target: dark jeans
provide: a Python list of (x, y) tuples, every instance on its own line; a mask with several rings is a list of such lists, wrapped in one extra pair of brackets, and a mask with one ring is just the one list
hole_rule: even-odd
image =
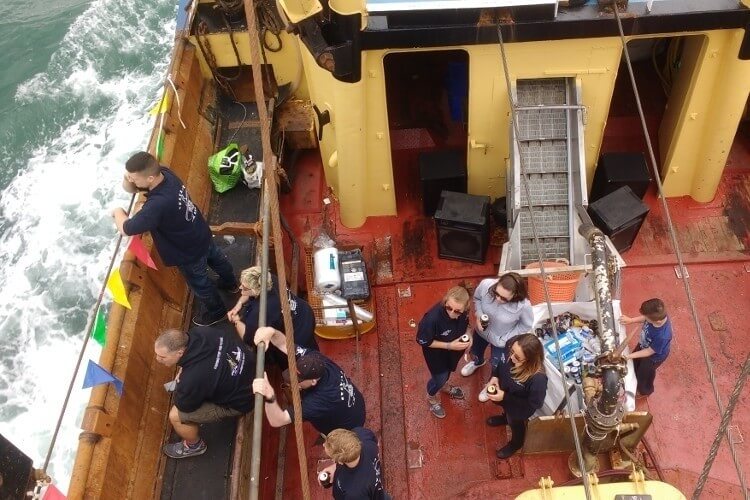
[[(489, 343), (476, 332), (475, 333), (471, 349), (471, 353), (475, 358), (476, 363), (480, 364), (484, 362), (484, 354)], [(504, 348), (502, 348), (491, 345), (490, 348), (490, 364), (493, 371), (501, 361), (504, 361)]]
[(432, 375), (431, 379), (427, 383), (427, 391), (430, 397), (435, 396), (446, 383), (448, 380), (451, 373), (447, 371), (442, 373), (436, 374), (430, 374)]
[[(653, 362), (653, 355), (648, 357), (633, 359), (634, 368), (637, 381), (637, 390), (641, 395), (648, 396), (654, 392), (654, 383), (656, 370), (664, 361)], [(639, 345), (634, 352), (636, 352), (642, 349)]]
[(226, 288), (234, 288), (238, 283), (231, 264), (223, 253), (212, 240), (210, 244), (206, 255), (194, 262), (177, 266), (196, 297), (200, 299), (204, 309), (202, 313), (213, 319), (225, 314), (227, 309), (215, 285), (208, 275), (208, 267), (214, 270), (219, 277), (219, 285)]
[(527, 425), (528, 421), (526, 419), (522, 420), (514, 420), (508, 419), (508, 424), (511, 430), (511, 438), (508, 444), (514, 448), (519, 449), (523, 447), (524, 443)]

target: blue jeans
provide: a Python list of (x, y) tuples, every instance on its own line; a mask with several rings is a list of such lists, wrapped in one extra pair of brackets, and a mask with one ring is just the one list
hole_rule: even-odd
[(226, 288), (236, 287), (238, 282), (234, 274), (233, 267), (221, 250), (217, 246), (211, 239), (207, 253), (204, 257), (190, 263), (177, 266), (195, 296), (199, 298), (204, 308), (203, 313), (213, 319), (225, 314), (227, 309), (215, 285), (208, 275), (208, 267), (214, 270), (219, 277), (219, 285)]
[[(474, 357), (477, 364), (480, 364), (484, 362), (484, 354), (489, 342), (483, 338), (476, 331), (475, 333), (471, 349), (471, 353)], [(491, 345), (490, 348), (490, 364), (493, 371), (497, 367), (499, 363), (504, 361), (504, 348), (498, 347)]]
[(431, 379), (427, 383), (427, 391), (430, 396), (435, 396), (440, 390), (447, 382), (450, 376), (450, 372), (444, 372), (437, 374), (432, 374)]

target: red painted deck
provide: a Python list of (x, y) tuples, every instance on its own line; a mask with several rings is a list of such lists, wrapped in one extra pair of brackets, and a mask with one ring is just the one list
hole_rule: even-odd
[[(379, 327), (361, 339), (361, 361), (356, 363), (354, 341), (321, 341), (321, 348), (350, 374), (367, 399), (368, 426), (380, 436), (387, 489), (397, 499), (508, 498), (535, 487), (540, 477), (550, 475), (558, 485), (570, 479), (564, 455), (515, 456), (508, 461), (495, 459), (494, 449), (507, 441), (506, 434), (483, 423), (494, 408), (476, 401), (480, 377), (464, 378), (454, 373), (452, 382), (463, 387), (469, 396), (465, 402), (442, 399), (448, 415), (443, 421), (430, 416), (425, 398), (426, 371), (412, 324), (460, 278), (471, 282), (496, 273), (500, 249), (492, 246), (484, 266), (438, 259), (433, 223), (419, 214), (419, 198), (404, 191), (398, 199), (400, 217), (374, 217), (356, 231), (343, 228), (332, 211), (331, 224), (339, 244), (361, 244), (375, 271), (373, 287)], [(633, 314), (642, 300), (660, 296), (668, 305), (675, 332), (671, 356), (658, 372), (655, 395), (638, 401), (638, 409), (649, 409), (655, 420), (646, 437), (669, 481), (690, 496), (720, 420), (683, 287), (675, 274), (673, 256), (660, 207), (651, 193), (646, 198), (652, 209), (634, 247), (623, 256), (630, 267), (625, 269), (622, 295), (623, 311)], [(669, 206), (689, 265), (690, 281), (723, 404), (731, 393), (742, 362), (748, 352), (746, 311), (750, 310), (750, 261), (747, 230), (750, 216), (750, 127), (742, 127), (730, 156), (728, 167), (715, 201), (702, 205), (686, 199), (669, 199)], [(295, 190), (281, 199), (281, 208), (297, 232), (308, 242), (322, 222), (321, 203), (324, 193), (319, 159), (312, 152), (301, 158)], [(741, 498), (739, 482), (725, 441), (713, 466), (703, 498)], [(732, 434), (746, 474), (750, 475), (750, 414), (746, 390), (734, 416)], [(289, 438), (284, 498), (300, 498), (294, 440)], [(311, 446), (316, 434), (308, 427), (305, 432), (311, 478), (318, 459), (324, 456), (323, 448)], [(311, 479), (314, 498), (327, 498), (331, 495)]]

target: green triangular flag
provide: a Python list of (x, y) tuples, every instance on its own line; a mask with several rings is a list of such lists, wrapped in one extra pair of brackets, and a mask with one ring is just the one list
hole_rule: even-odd
[(155, 155), (158, 161), (160, 161), (163, 155), (164, 149), (165, 135), (163, 130), (160, 131), (157, 137), (155, 148)]
[(106, 320), (103, 309), (99, 308), (96, 316), (94, 326), (92, 332), (92, 338), (96, 341), (102, 346), (104, 346), (106, 341)]

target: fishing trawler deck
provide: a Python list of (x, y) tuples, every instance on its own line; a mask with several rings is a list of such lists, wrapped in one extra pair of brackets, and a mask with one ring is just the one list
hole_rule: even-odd
[[(535, 488), (541, 477), (551, 476), (557, 486), (571, 480), (567, 465), (569, 453), (519, 454), (505, 461), (495, 458), (495, 449), (508, 441), (505, 431), (485, 426), (485, 418), (498, 412), (494, 406), (476, 401), (483, 375), (464, 378), (456, 372), (450, 381), (466, 391), (467, 400), (443, 400), (448, 416), (440, 421), (429, 413), (425, 397), (427, 374), (416, 338), (415, 322), (458, 280), (471, 285), (497, 272), (505, 232), (496, 231), (484, 265), (439, 259), (433, 219), (423, 215), (413, 151), (428, 151), (436, 146), (429, 131), (418, 127), (396, 132), (393, 149), (394, 168), (404, 189), (398, 191), (398, 217), (370, 217), (360, 229), (345, 228), (338, 219), (337, 204), (326, 187), (319, 155), (314, 151), (303, 152), (294, 164), (287, 165), (295, 180), (290, 192), (280, 197), (280, 210), (303, 246), (308, 246), (325, 219), (338, 245), (362, 247), (369, 267), (377, 327), (361, 337), (358, 350), (355, 340), (318, 340), (322, 351), (341, 365), (363, 392), (367, 406), (367, 424), (380, 438), (386, 488), (396, 498), (513, 498), (524, 490)], [(651, 210), (633, 247), (626, 253), (621, 295), (623, 312), (635, 311), (644, 299), (660, 296), (668, 305), (675, 333), (671, 357), (659, 370), (654, 396), (637, 400), (637, 411), (649, 411), (655, 419), (645, 438), (653, 455), (645, 454), (648, 470), (688, 494), (694, 487), (720, 419), (705, 366), (702, 350), (689, 312), (660, 206), (653, 185), (645, 199)], [(749, 348), (742, 335), (750, 294), (750, 256), (748, 252), (750, 215), (750, 128), (746, 122), (738, 131), (717, 196), (711, 203), (701, 204), (684, 197), (668, 200), (677, 235), (685, 256), (707, 346), (724, 405)], [(161, 498), (176, 498), (199, 491), (211, 496), (224, 495), (231, 459), (233, 422), (225, 422), (205, 437), (217, 453), (167, 465)], [(643, 151), (643, 139), (634, 132), (632, 109), (627, 99), (628, 81), (619, 78), (602, 151)], [(298, 461), (294, 440), (289, 438), (283, 451), (283, 468), (270, 461), (261, 463), (261, 497), (296, 498), (300, 496)], [(216, 224), (228, 220), (256, 220), (257, 198), (242, 186), (224, 195), (213, 195), (211, 221)], [(738, 478), (727, 449), (723, 446), (712, 468), (704, 494), (711, 498), (741, 498)], [(320, 488), (314, 478), (318, 462), (327, 458), (312, 427), (305, 423), (305, 439), (312, 498), (328, 498), (329, 492)], [(750, 447), (738, 429), (750, 425), (750, 414), (737, 410), (730, 433), (741, 458), (746, 460)], [(664, 104), (660, 89), (644, 91), (649, 126), (658, 126)], [(279, 431), (264, 425), (263, 448), (273, 454), (279, 445)], [(325, 197), (333, 198), (333, 209), (323, 210)], [(607, 457), (601, 456), (602, 470), (611, 469)], [(642, 67), (641, 78), (648, 79), (648, 67)], [(747, 408), (747, 395), (739, 403)]]

